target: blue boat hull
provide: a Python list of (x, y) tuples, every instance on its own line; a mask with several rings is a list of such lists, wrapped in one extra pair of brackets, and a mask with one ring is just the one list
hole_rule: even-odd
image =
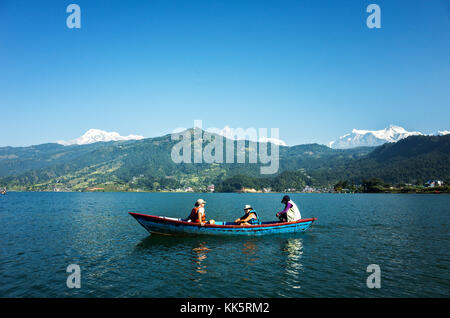
[(304, 219), (294, 222), (287, 222), (283, 223), (277, 222), (264, 222), (259, 225), (240, 226), (232, 222), (217, 222), (213, 225), (207, 224), (203, 226), (195, 223), (186, 222), (178, 219), (142, 214), (129, 212), (147, 231), (151, 233), (175, 235), (232, 235), (236, 236), (243, 235), (260, 235), (303, 232), (310, 228), (316, 218)]

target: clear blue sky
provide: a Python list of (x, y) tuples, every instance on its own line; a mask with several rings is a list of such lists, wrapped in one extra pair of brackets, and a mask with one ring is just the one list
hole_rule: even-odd
[[(0, 0), (0, 146), (22, 146), (78, 137), (90, 128), (116, 131), (123, 135), (136, 134), (151, 137), (169, 133), (176, 127), (192, 127), (196, 119), (203, 120), (204, 127), (280, 128), (280, 137), (290, 145), (316, 142), (324, 144), (356, 128), (361, 129), (381, 129), (393, 123), (408, 129), (429, 133), (450, 128), (450, 2), (446, 0), (298, 1), (195, 1), (139, 1), (100, 1), (94, 0), (46, 1)], [(81, 29), (68, 29), (66, 25), (66, 6), (76, 2), (81, 8)], [(381, 6), (381, 29), (368, 29), (366, 25), (366, 8), (371, 2)]]

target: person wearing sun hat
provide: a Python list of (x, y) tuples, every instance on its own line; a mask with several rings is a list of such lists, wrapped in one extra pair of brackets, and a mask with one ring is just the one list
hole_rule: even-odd
[(245, 214), (242, 217), (235, 220), (235, 223), (242, 225), (255, 225), (260, 224), (260, 221), (256, 211), (250, 206), (252, 205), (245, 205), (244, 210)]
[(198, 199), (195, 203), (193, 208), (188, 218), (183, 221), (188, 221), (201, 224), (199, 225), (203, 225), (208, 222), (206, 222), (206, 213), (204, 207), (206, 203), (207, 202), (202, 199)]

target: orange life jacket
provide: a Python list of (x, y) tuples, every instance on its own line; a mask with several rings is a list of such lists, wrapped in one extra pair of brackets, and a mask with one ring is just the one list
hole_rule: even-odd
[[(199, 212), (197, 211), (201, 208), (199, 207), (194, 207), (191, 211), (190, 217), (189, 217), (192, 222), (196, 222), (198, 223), (199, 216), (198, 215)], [(201, 217), (201, 222), (204, 223), (206, 222), (206, 217), (204, 212)]]

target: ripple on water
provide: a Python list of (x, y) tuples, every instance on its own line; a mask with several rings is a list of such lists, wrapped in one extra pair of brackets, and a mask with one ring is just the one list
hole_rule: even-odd
[[(0, 237), (3, 246), (0, 252), (0, 296), (5, 297), (449, 297), (450, 259), (448, 249), (450, 239), (448, 235), (450, 196), (384, 195), (311, 195), (293, 194), (291, 198), (299, 204), (303, 217), (314, 216), (319, 218), (310, 231), (303, 234), (262, 237), (246, 237), (234, 238), (149, 236), (126, 211), (156, 211), (169, 216), (184, 216), (177, 207), (188, 207), (197, 199), (198, 194), (68, 193), (12, 193), (1, 203), (5, 205), (1, 216)], [(235, 208), (249, 202), (256, 206), (261, 218), (272, 219), (275, 211), (280, 208), (278, 195), (203, 194), (208, 204), (208, 216), (217, 219), (233, 219)], [(378, 290), (366, 288), (367, 268), (368, 264), (379, 264), (382, 271), (382, 288)], [(78, 290), (66, 288), (66, 269), (69, 264), (80, 264), (82, 288)]]

